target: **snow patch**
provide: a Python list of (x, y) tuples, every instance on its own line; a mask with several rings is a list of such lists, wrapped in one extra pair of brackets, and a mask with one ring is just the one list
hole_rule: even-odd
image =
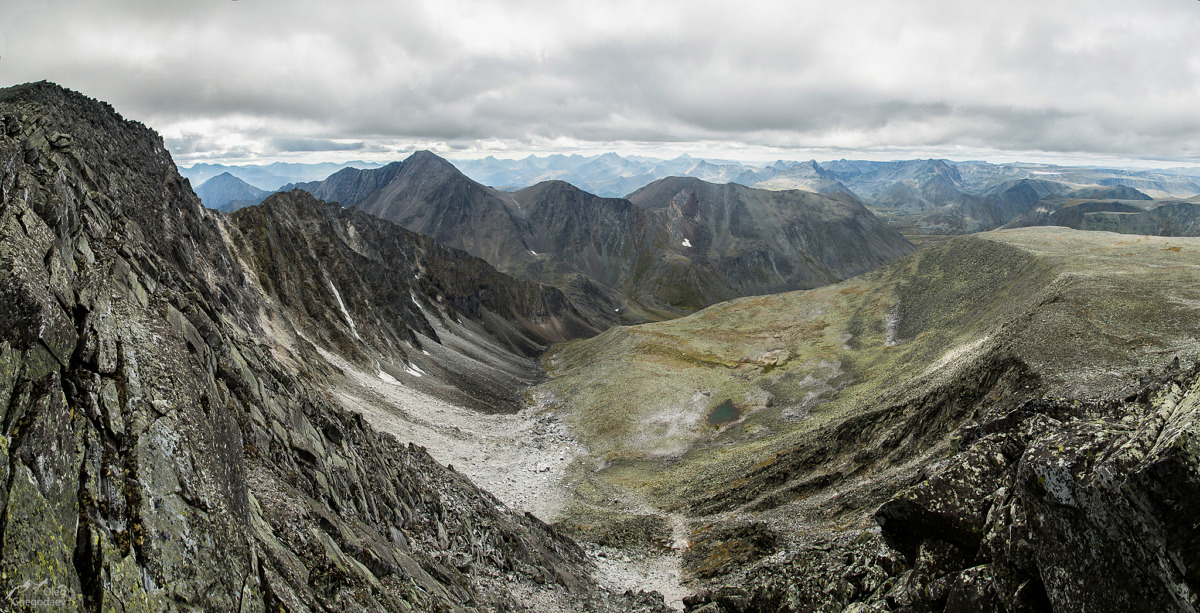
[(338, 303), (339, 307), (349, 326), (353, 334), (358, 340), (363, 340), (357, 331), (355, 322), (350, 315), (338, 290), (334, 284), (326, 277), (326, 281), (333, 292)]
[(417, 377), (421, 377), (425, 374), (417, 366), (413, 365), (413, 366), (406, 367), (405, 372), (410, 375)]
[(692, 247), (692, 245), (689, 240), (685, 238), (682, 242), (682, 246), (690, 248)]
[(538, 253), (532, 250), (529, 250), (530, 253), (535, 256), (539, 255)]
[(921, 376), (925, 376), (954, 363), (963, 363), (965, 358), (970, 354), (985, 344), (990, 338), (990, 336), (986, 336), (969, 343), (965, 344), (946, 352), (941, 359), (926, 370)]
[(378, 373), (378, 377), (383, 381), (390, 384), (397, 385), (404, 385), (389, 374), (381, 370)]
[(885, 328), (886, 334), (885, 347), (891, 347), (898, 344), (897, 335), (897, 328), (899, 320), (899, 308), (898, 304), (896, 308), (885, 316)]

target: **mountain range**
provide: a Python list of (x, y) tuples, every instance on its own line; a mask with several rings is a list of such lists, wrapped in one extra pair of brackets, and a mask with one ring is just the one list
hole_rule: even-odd
[(222, 164), (196, 163), (186, 167), (179, 167), (180, 174), (194, 185), (199, 185), (221, 174), (228, 173), (259, 189), (273, 191), (288, 183), (317, 180), (327, 177), (331, 173), (347, 167), (364, 168), (375, 168), (383, 165), (376, 162), (351, 161), (343, 163), (297, 163), (275, 162), (267, 164), (226, 165)]
[[(98, 101), (45, 82), (0, 88), (0, 587), (13, 607), (100, 611), (551, 611), (740, 613), (820, 611), (1186, 611), (1200, 608), (1200, 437), (1200, 239), (1038, 226), (979, 231), (914, 248), (851, 193), (761, 189), (688, 177), (656, 179), (622, 198), (607, 198), (554, 179), (511, 192), (481, 185), (430, 152), (375, 169), (345, 169), (227, 213), (204, 207), (154, 131)], [(907, 181), (925, 198), (943, 192), (959, 200), (901, 217), (957, 214), (972, 224), (1062, 222), (1182, 233), (1188, 199), (1153, 199), (1130, 185), (1083, 185), (933, 161), (898, 164), (842, 161), (820, 169), (848, 187), (882, 194)]]
[(696, 179), (664, 179), (648, 185), (626, 199), (597, 197), (562, 181), (545, 182), (511, 193), (489, 188), (466, 177), (450, 163), (429, 152), (418, 152), (405, 161), (372, 170), (343, 169), (320, 182), (293, 185), (323, 199), (354, 207), (483, 258), (502, 271), (561, 287), (595, 322), (640, 321), (670, 317), (734, 297), (811, 287), (851, 277), (908, 253), (913, 247), (848, 194), (757, 190), (734, 184), (717, 185)]
[(7, 298), (0, 312), (0, 405), (3, 409), (0, 543), (3, 589), (25, 600), (63, 599), (82, 611), (142, 606), (145, 610), (498, 610), (536, 594), (587, 610), (666, 610), (647, 595), (615, 594), (593, 581), (581, 548), (532, 516), (507, 507), (421, 448), (380, 432), (362, 417), (369, 401), (341, 402), (370, 384), (375, 398), (394, 392), (428, 405), (446, 397), (505, 413), (519, 397), (520, 381), (536, 379), (534, 355), (548, 343), (593, 333), (555, 289), (509, 278), (477, 259), (362, 213), (318, 202), (303, 192), (278, 194), (227, 217), (204, 208), (177, 172), (157, 133), (117, 115), (109, 106), (45, 82), (0, 90), (0, 234), (0, 293)]
[[(671, 177), (692, 177), (714, 183), (733, 183), (765, 190), (802, 190), (825, 194), (842, 193), (852, 195), (903, 234), (914, 236), (963, 234), (997, 228), (1024, 214), (1040, 198), (1085, 189), (1126, 188), (1166, 202), (1200, 195), (1200, 172), (1194, 169), (1132, 170), (1017, 163), (955, 162), (934, 159), (885, 162), (842, 160), (823, 162), (779, 161), (765, 165), (695, 158), (685, 155), (668, 160), (610, 153), (596, 156), (558, 155), (507, 160), (490, 157), (473, 160), (456, 160), (452, 163), (471, 179), (501, 191), (515, 192), (544, 181), (561, 180), (603, 197), (625, 197), (655, 181)], [(245, 178), (262, 171), (257, 167), (230, 167), (230, 173)], [(329, 165), (311, 168), (311, 181), (324, 178)], [(369, 165), (349, 162), (367, 170)]]

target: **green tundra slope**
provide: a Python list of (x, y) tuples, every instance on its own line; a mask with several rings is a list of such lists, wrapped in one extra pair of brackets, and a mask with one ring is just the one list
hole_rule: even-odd
[(689, 546), (683, 557), (687, 577), (728, 580), (756, 558), (800, 549), (813, 534), (835, 535), (874, 527), (878, 505), (940, 468), (962, 443), (961, 428), (987, 422), (1036, 398), (1070, 398), (1074, 404), (1134, 401), (1150, 374), (1195, 363), (1200, 344), (1200, 239), (1148, 237), (1042, 228), (986, 233), (948, 241), (841, 284), (806, 291), (732, 300), (679, 320), (613, 329), (593, 338), (561, 345), (544, 359), (552, 378), (541, 387), (542, 399), (569, 422), (592, 455), (577, 466), (575, 516), (561, 523), (587, 537), (619, 531), (634, 517), (653, 517), (685, 523)]

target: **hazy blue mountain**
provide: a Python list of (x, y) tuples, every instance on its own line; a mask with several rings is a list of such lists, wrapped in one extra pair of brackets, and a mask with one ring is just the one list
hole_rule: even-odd
[(1025, 213), (1007, 223), (1004, 228), (1040, 226), (1057, 226), (1083, 230), (1114, 232), (1128, 234), (1166, 236), (1200, 236), (1200, 199), (1194, 197), (1187, 200), (1155, 200), (1127, 186), (1079, 189), (1065, 194), (1057, 194), (1041, 199)]
[(195, 186), (201, 184), (222, 173), (228, 173), (259, 189), (273, 191), (289, 183), (293, 183), (320, 180), (341, 169), (349, 167), (368, 169), (381, 167), (383, 163), (358, 161), (352, 161), (343, 163), (288, 163), (278, 162), (262, 165), (249, 164), (245, 165), (230, 165), (198, 163), (188, 167), (179, 166), (179, 172)]
[(491, 156), (477, 160), (454, 160), (453, 164), (467, 176), (485, 185), (512, 192), (545, 181), (558, 180), (565, 181), (586, 191), (603, 197), (619, 197), (631, 193), (656, 180), (673, 176), (688, 176), (714, 182), (739, 182), (747, 185), (762, 179), (760, 167), (724, 160), (695, 158), (685, 153), (669, 160), (643, 156), (621, 156), (615, 153), (589, 156), (556, 154), (544, 157), (532, 156), (517, 160), (499, 159)]
[(206, 207), (224, 211), (230, 211), (259, 203), (272, 192), (258, 189), (226, 171), (206, 181), (194, 190)]

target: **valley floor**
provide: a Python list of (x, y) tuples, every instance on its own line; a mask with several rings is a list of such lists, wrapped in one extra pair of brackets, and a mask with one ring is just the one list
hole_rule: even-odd
[[(458, 406), (435, 397), (384, 373), (370, 373), (319, 347), (321, 356), (344, 373), (344, 382), (334, 393), (344, 408), (362, 414), (373, 428), (396, 437), (402, 443), (412, 442), (426, 448), (432, 457), (466, 476), (511, 509), (528, 512), (551, 525), (562, 518), (574, 495), (570, 483), (570, 466), (588, 455), (587, 449), (572, 436), (567, 425), (549, 409), (546, 399), (536, 392), (529, 396), (529, 406), (515, 414), (487, 414)], [(623, 548), (580, 542), (595, 566), (595, 581), (619, 593), (642, 590), (659, 592), (672, 608), (683, 609), (682, 599), (691, 592), (682, 585), (682, 556), (679, 548), (648, 551), (641, 548)], [(674, 527), (676, 540), (683, 539), (687, 529), (679, 516)], [(554, 608), (553, 602), (538, 603), (538, 610)], [(643, 513), (659, 513), (658, 509), (642, 508)]]

